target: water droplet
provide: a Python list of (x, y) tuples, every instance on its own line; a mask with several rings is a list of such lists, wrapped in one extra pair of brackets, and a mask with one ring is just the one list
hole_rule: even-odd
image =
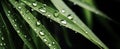
[(3, 43), (4, 47), (6, 44), (7, 43)]
[(24, 35), (25, 38), (28, 38), (26, 37), (28, 36)]
[(48, 6), (45, 4), (43, 4), (43, 7)]
[(65, 12), (64, 8), (63, 10), (61, 10), (62, 13), (66, 13)]
[(1, 40), (4, 40), (4, 37), (1, 37)]
[(30, 12), (28, 11), (30, 10), (26, 10), (26, 13)]
[(73, 18), (74, 17), (70, 14), (66, 17), (68, 17), (68, 19), (72, 20)]
[(21, 9), (20, 5), (18, 8), (19, 9)]
[(31, 9), (31, 11), (34, 11), (34, 9)]
[(10, 16), (10, 14), (6, 14), (9, 16)]
[(89, 32), (84, 32), (87, 33)]
[(16, 21), (17, 21), (17, 19), (13, 20)]
[(8, 13), (11, 13), (9, 10)]
[(61, 20), (61, 23), (65, 25), (67, 24), (66, 20)]
[(47, 13), (46, 8), (42, 7), (38, 9), (40, 10), (39, 11), (42, 13), (46, 13), (46, 11)]
[(37, 6), (37, 2), (32, 3), (33, 6), (36, 7)]
[(15, 4), (17, 4), (17, 1), (15, 1)]
[(49, 42), (48, 46), (52, 46)]
[(40, 22), (38, 20), (37, 23), (38, 27), (40, 24)]
[(47, 42), (47, 39), (45, 38), (42, 40), (45, 42)]
[(16, 27), (18, 25), (15, 24), (14, 26)]
[(48, 15), (48, 17), (51, 17), (51, 15)]
[(52, 42), (53, 46), (55, 43), (56, 42)]
[(18, 31), (17, 29), (17, 33), (20, 33), (19, 29)]
[(55, 11), (54, 14), (55, 17), (58, 17), (59, 16), (59, 12), (57, 11)]
[(57, 48), (52, 48), (55, 49)]
[(39, 34), (43, 36), (45, 35), (44, 32), (40, 31)]
[(38, 29), (33, 29), (36, 31)]
[(28, 17), (28, 20), (30, 20), (30, 17)]
[(1, 46), (4, 46), (2, 45), (4, 44), (0, 43)]

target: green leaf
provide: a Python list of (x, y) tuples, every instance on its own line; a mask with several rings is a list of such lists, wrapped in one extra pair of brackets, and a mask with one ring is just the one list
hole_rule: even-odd
[[(93, 33), (82, 21), (78, 20), (78, 17), (75, 22), (74, 17), (73, 19), (69, 19), (68, 16), (63, 16), (65, 15), (60, 13), (63, 12), (63, 13), (66, 11), (62, 10), (61, 11), (61, 12), (58, 11), (48, 6), (37, 1), (33, 1), (21, 0), (33, 9), (45, 16), (53, 20), (61, 25), (62, 25), (75, 31), (81, 34), (95, 44), (101, 48), (103, 48), (107, 49), (107, 46), (106, 45), (101, 42), (103, 41), (101, 41), (97, 38), (98, 37), (93, 34)], [(34, 3), (37, 5), (32, 4)], [(70, 12), (70, 14), (71, 14), (71, 13)]]
[[(7, 17), (15, 30), (19, 36), (28, 47), (30, 49), (35, 49), (34, 44), (32, 44), (32, 40), (31, 42), (29, 34), (26, 33), (28, 33), (26, 27), (25, 29), (25, 25), (20, 21), (21, 20), (16, 17), (20, 17), (18, 15), (14, 15), (14, 12), (12, 12), (11, 7), (7, 5), (4, 3), (2, 3), (2, 5), (6, 15), (7, 15)], [(8, 8), (9, 8), (9, 9), (8, 10)]]
[(105, 14), (98, 10), (99, 9), (94, 8), (94, 6), (89, 5), (79, 0), (68, 0), (70, 1), (74, 3), (74, 4), (79, 6), (92, 12), (96, 14), (101, 16), (102, 17), (107, 19), (113, 21), (112, 19)]
[[(59, 45), (51, 35), (47, 30), (40, 22), (41, 21), (39, 21), (25, 8), (26, 7), (22, 5), (14, 0), (10, 0), (11, 4), (16, 8), (25, 20), (29, 25), (35, 32), (39, 37), (40, 38), (41, 38), (44, 43), (51, 49), (61, 49)], [(36, 5), (35, 3), (34, 5)]]
[(11, 36), (10, 32), (9, 31), (3, 18), (0, 12), (0, 49), (15, 49)]

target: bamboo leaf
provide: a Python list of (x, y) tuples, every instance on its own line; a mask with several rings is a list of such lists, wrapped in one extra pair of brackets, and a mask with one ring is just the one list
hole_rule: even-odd
[[(51, 35), (46, 29), (40, 22), (41, 21), (39, 21), (28, 11), (27, 10), (23, 5), (20, 4), (14, 0), (10, 0), (11, 3), (19, 12), (29, 25), (35, 32), (42, 40), (50, 49), (61, 49), (59, 45)], [(27, 15), (26, 12), (26, 10), (27, 11)], [(35, 3), (34, 5), (36, 5)]]
[[(22, 0), (22, 1), (35, 10), (45, 16), (53, 20), (61, 25), (62, 25), (75, 31), (81, 34), (92, 42), (97, 45), (101, 48), (103, 48), (107, 49), (107, 45), (106, 47), (105, 44), (102, 43), (97, 37), (98, 36), (95, 36), (91, 30), (83, 23), (80, 21), (78, 25), (78, 18), (75, 22), (73, 19), (69, 19), (68, 17), (64, 16), (64, 14), (62, 14), (58, 11), (46, 5), (36, 1), (33, 2), (33, 1)], [(37, 5), (32, 4), (34, 3)], [(62, 12), (64, 12), (63, 10)]]

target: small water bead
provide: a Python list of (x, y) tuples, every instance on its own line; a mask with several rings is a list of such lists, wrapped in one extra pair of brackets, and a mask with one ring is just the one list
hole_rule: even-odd
[(33, 29), (36, 31), (38, 29)]
[(25, 38), (28, 38), (26, 37), (28, 36), (24, 35)]
[(30, 17), (28, 17), (28, 20), (30, 20)]
[(4, 47), (6, 44), (7, 43), (3, 43)]
[(46, 35), (43, 33), (45, 32), (40, 31), (39, 34), (42, 36)]
[(6, 14), (9, 16), (10, 16), (10, 14)]
[(40, 22), (38, 20), (37, 23), (38, 27), (40, 24)]
[(67, 24), (66, 20), (61, 20), (61, 23), (65, 25)]
[(34, 11), (34, 9), (31, 9), (31, 11)]
[(58, 17), (59, 16), (59, 12), (57, 11), (55, 11), (54, 14), (55, 17)]
[(18, 25), (15, 24), (14, 26), (16, 27)]
[(87, 33), (89, 32), (84, 32)]
[(49, 43), (48, 46), (52, 46), (53, 45)]
[(51, 15), (48, 15), (48, 17), (51, 17)]
[(8, 13), (11, 13), (9, 10)]
[(15, 1), (15, 4), (17, 4), (17, 1)]
[(42, 40), (45, 42), (47, 42), (47, 39), (45, 38)]
[(52, 42), (53, 46), (55, 43), (56, 42)]
[(66, 13), (65, 12), (64, 8), (63, 10), (61, 10), (62, 13)]
[(4, 37), (1, 37), (1, 40), (4, 40)]
[(37, 6), (37, 2), (32, 3), (33, 6), (36, 7)]
[(30, 12), (28, 11), (30, 10), (26, 10), (26, 13)]
[(70, 14), (66, 17), (68, 17), (68, 19), (72, 20), (73, 18), (74, 17)]
[(47, 13), (46, 8), (42, 7), (38, 9), (40, 10), (39, 11), (42, 13), (46, 13), (46, 11)]
[(17, 21), (17, 19), (13, 20), (16, 21)]
[(0, 43), (0, 46), (3, 46), (3, 43)]
[(18, 31), (17, 29), (17, 33), (20, 33), (19, 29)]
[(18, 8), (19, 9), (21, 9), (20, 5)]

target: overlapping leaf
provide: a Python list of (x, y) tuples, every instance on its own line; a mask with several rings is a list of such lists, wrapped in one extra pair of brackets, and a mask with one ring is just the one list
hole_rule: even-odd
[(16, 8), (25, 20), (29, 25), (35, 32), (42, 40), (50, 49), (61, 49), (59, 45), (55, 40), (46, 29), (40, 22), (41, 21), (39, 21), (29, 12), (30, 11), (26, 9), (25, 6), (22, 5), (14, 0), (10, 0), (11, 4)]
[[(61, 14), (65, 12), (64, 9), (66, 10), (67, 11), (68, 8), (69, 9), (68, 7), (67, 9), (65, 5), (65, 8), (63, 8), (63, 6), (60, 10), (60, 7), (58, 8), (60, 11), (60, 12), (48, 6), (46, 6), (46, 5), (41, 3), (37, 1), (32, 1), (22, 0), (22, 1), (32, 8), (37, 11), (43, 15), (44, 15), (49, 18), (53, 20), (61, 25), (62, 25), (75, 31), (81, 34), (92, 42), (99, 46), (100, 47), (106, 48), (107, 49), (107, 47), (99, 40), (87, 26), (80, 20), (76, 17), (74, 15), (71, 10), (68, 10), (69, 11), (72, 13), (67, 12), (67, 13), (68, 14)], [(64, 6), (63, 3), (61, 4)], [(57, 3), (62, 3), (60, 2), (59, 2)], [(61, 6), (62, 5), (58, 4), (59, 5)]]

